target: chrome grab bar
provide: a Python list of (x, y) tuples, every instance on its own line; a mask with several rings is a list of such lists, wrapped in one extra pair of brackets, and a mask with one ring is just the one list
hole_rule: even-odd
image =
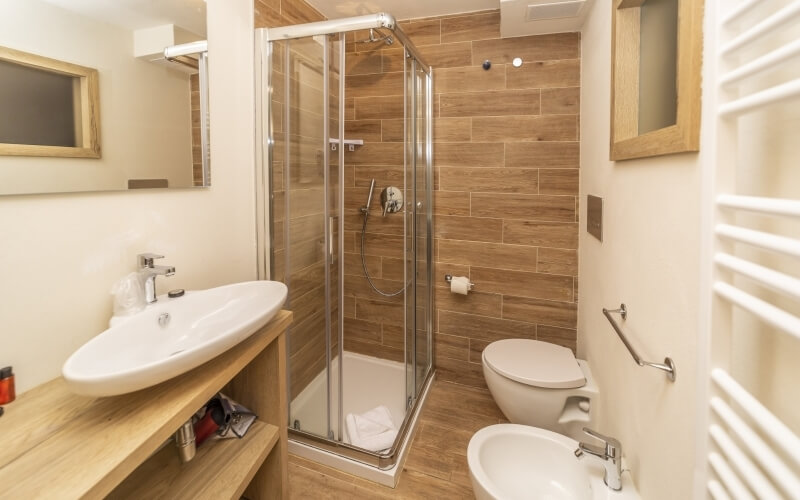
[(666, 357), (663, 364), (644, 361), (636, 352), (625, 336), (617, 323), (611, 314), (619, 314), (624, 321), (627, 316), (627, 309), (624, 303), (617, 309), (611, 310), (604, 308), (601, 310), (632, 356), (637, 365), (642, 366), (649, 366), (666, 372), (667, 378), (674, 383), (676, 376), (676, 369), (675, 364), (671, 358)]

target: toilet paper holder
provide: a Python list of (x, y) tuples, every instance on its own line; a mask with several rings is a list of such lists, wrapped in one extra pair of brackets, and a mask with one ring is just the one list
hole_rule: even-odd
[[(451, 283), (453, 278), (452, 275), (448, 274), (446, 274), (444, 278), (447, 283)], [(471, 292), (473, 290), (475, 285), (474, 283), (470, 281), (468, 284), (468, 288)]]

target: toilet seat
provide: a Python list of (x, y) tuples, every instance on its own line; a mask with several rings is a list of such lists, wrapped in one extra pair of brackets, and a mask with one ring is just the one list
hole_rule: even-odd
[(510, 379), (527, 385), (544, 388), (564, 389), (581, 387), (586, 384), (586, 379), (572, 351), (567, 348), (546, 342), (524, 339), (508, 339), (493, 342), (483, 350), (483, 358), (485, 363), (498, 373)]

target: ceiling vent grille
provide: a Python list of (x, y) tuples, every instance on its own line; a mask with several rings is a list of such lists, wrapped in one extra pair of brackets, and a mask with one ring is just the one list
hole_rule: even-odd
[(573, 0), (567, 1), (532, 5), (528, 5), (526, 20), (531, 21), (565, 18), (574, 17), (578, 16), (585, 3), (585, 0)]

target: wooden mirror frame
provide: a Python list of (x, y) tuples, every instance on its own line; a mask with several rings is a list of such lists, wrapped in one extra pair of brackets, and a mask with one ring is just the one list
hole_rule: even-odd
[(49, 72), (66, 75), (77, 78), (79, 83), (75, 87), (74, 94), (80, 98), (80, 107), (76, 109), (76, 147), (0, 143), (0, 155), (93, 158), (101, 158), (100, 135), (99, 100), (99, 93), (98, 70), (4, 47), (0, 47), (0, 60)]
[(701, 107), (702, 27), (704, 0), (678, 0), (677, 67), (677, 119), (673, 125), (639, 135), (639, 91), (640, 11), (646, 0), (612, 0), (611, 88), (610, 139), (610, 160), (615, 161), (684, 152), (699, 151)]

